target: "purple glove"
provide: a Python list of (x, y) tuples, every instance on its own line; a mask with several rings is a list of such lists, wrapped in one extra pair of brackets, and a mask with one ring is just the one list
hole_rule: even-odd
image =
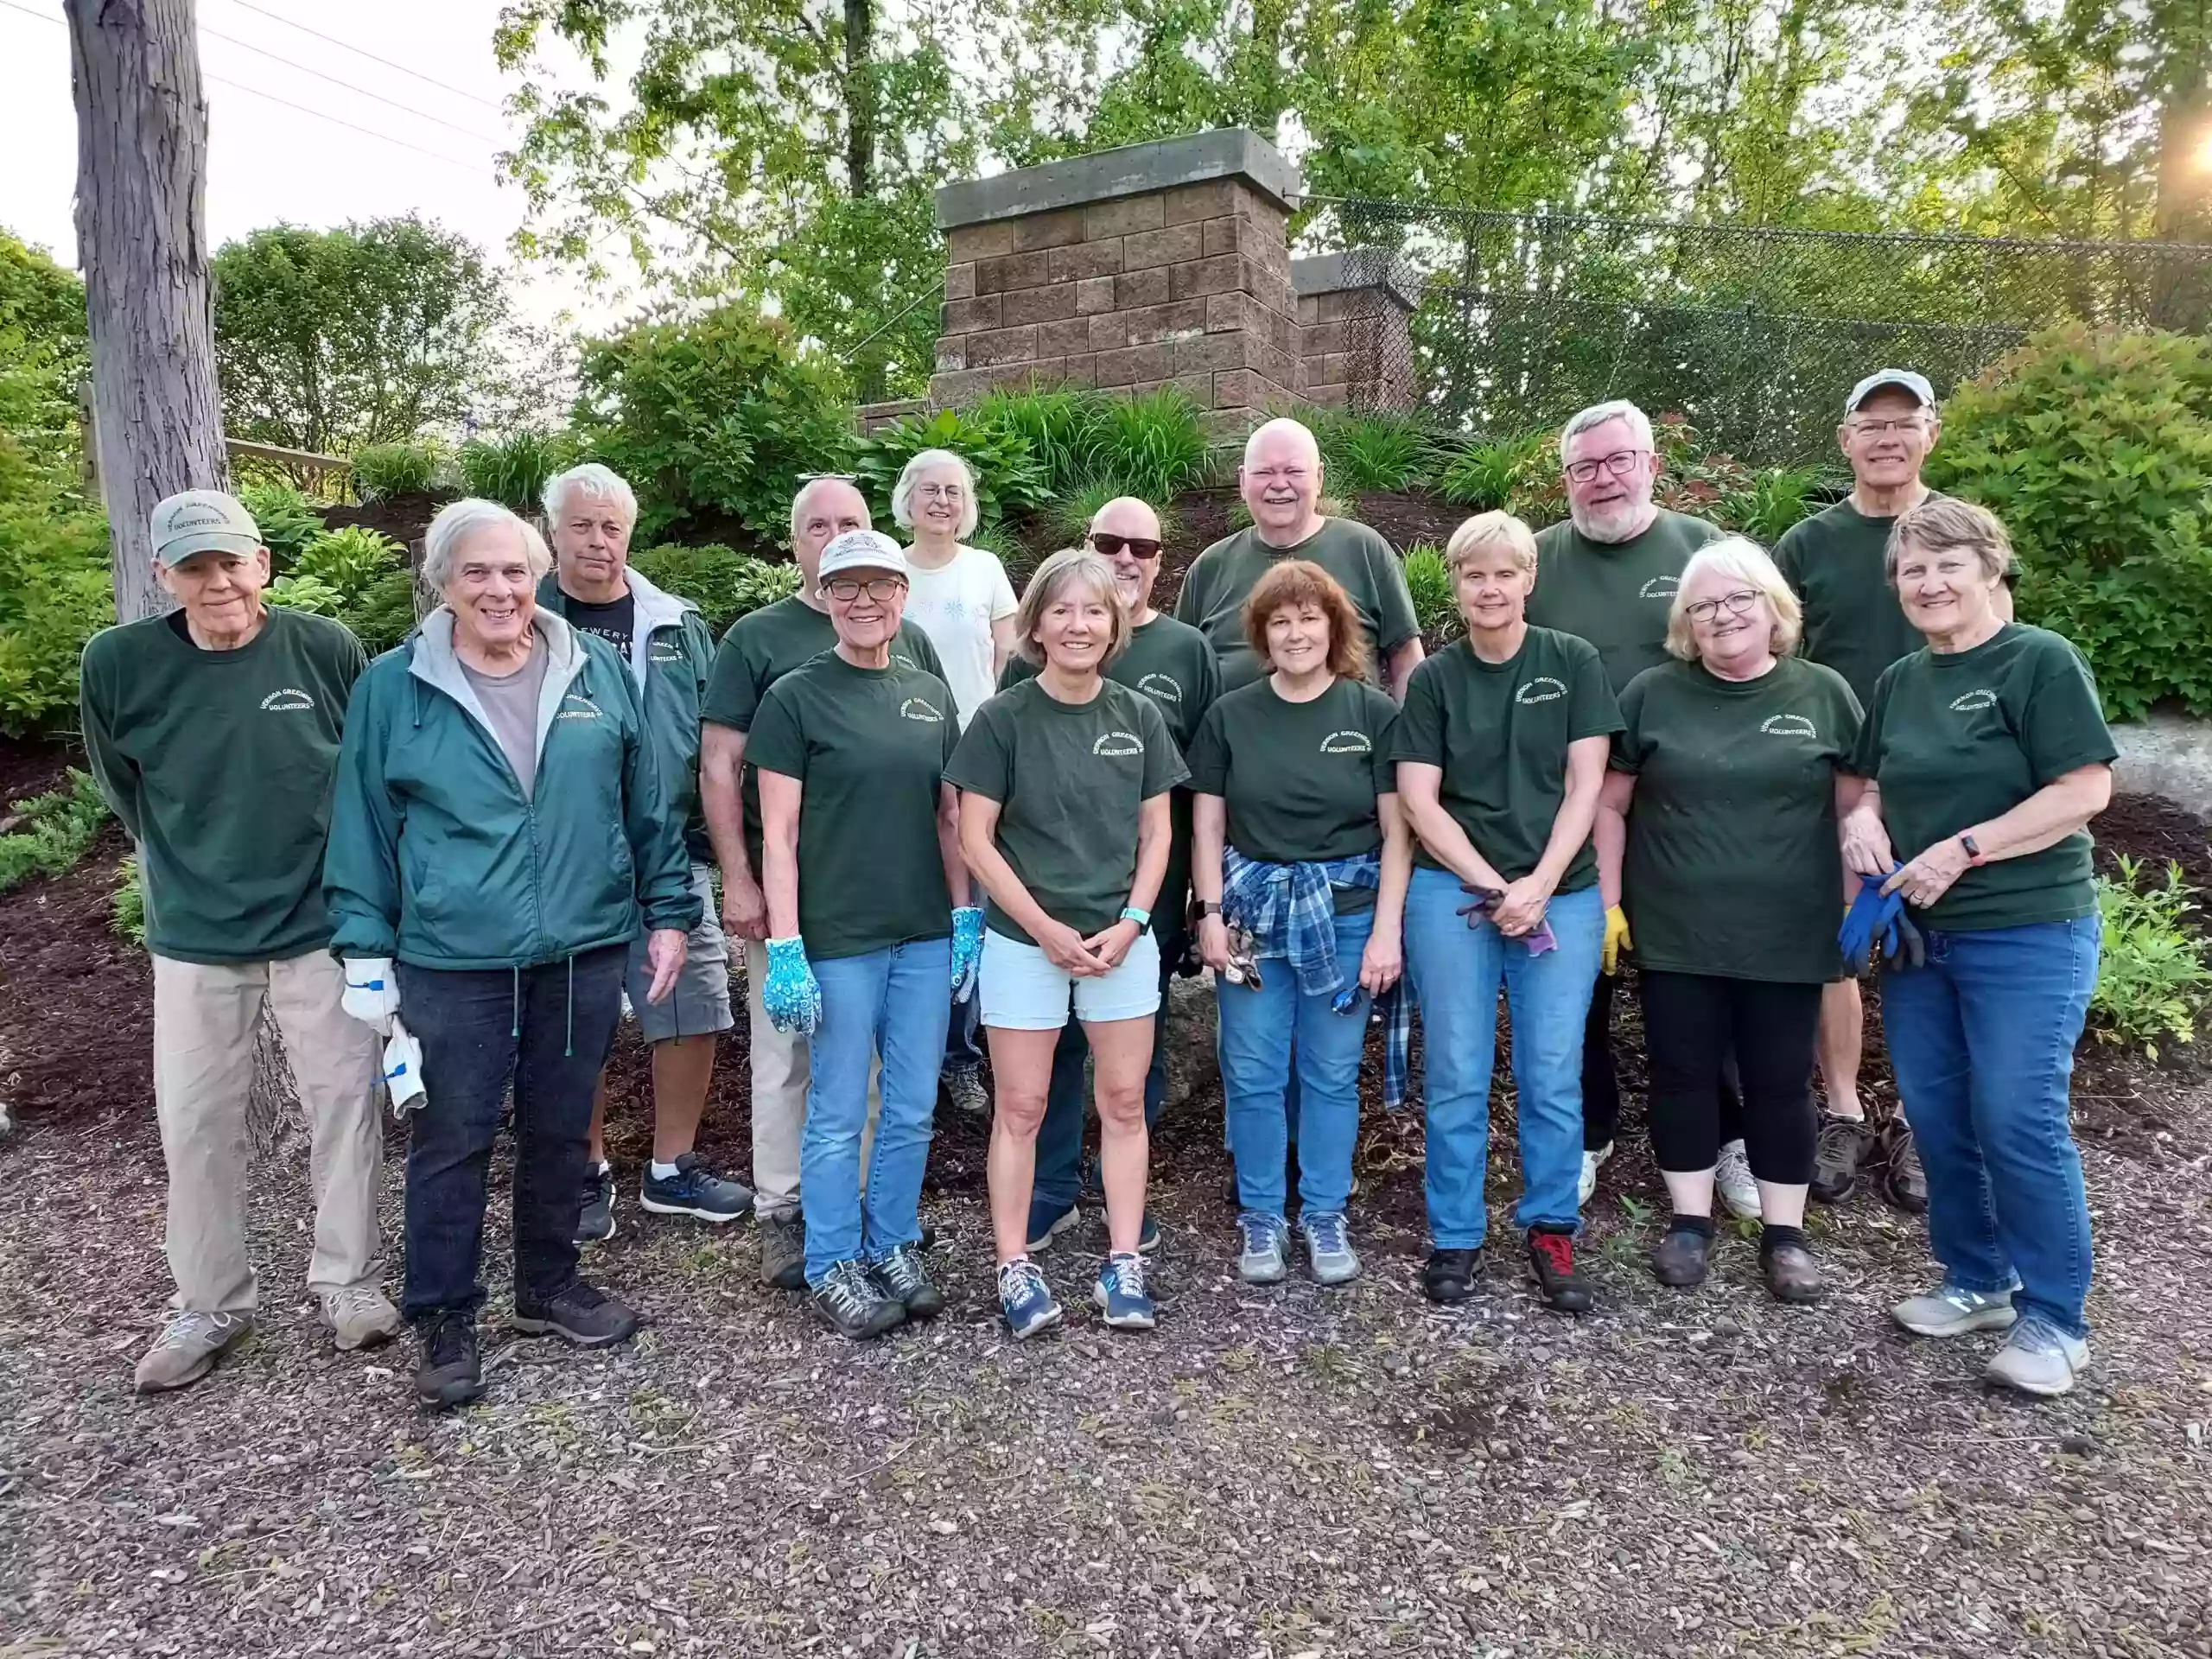
[[(1502, 890), (1478, 888), (1463, 882), (1462, 890), (1473, 897), (1475, 902), (1457, 911), (1472, 928), (1479, 921), (1491, 919), (1491, 912), (1504, 897)], [(1540, 919), (1535, 927), (1519, 939), (1526, 945), (1529, 957), (1534, 957), (1557, 948), (1557, 941), (1546, 919)]]

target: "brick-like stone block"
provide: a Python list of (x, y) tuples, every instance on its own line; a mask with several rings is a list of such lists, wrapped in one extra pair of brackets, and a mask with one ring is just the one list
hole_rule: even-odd
[(972, 298), (975, 292), (975, 268), (972, 263), (949, 264), (945, 275), (943, 297), (948, 301)]
[(1212, 407), (1262, 409), (1272, 404), (1285, 404), (1294, 401), (1286, 389), (1250, 368), (1217, 372), (1212, 378)]
[(1072, 388), (1088, 390), (1096, 385), (1096, 354), (1087, 353), (1071, 353), (1064, 358), (1061, 381), (1064, 385)]
[(1255, 414), (1242, 406), (1202, 410), (1198, 416), (1199, 429), (1210, 448), (1239, 448), (1258, 423)]
[(967, 263), (1012, 254), (1014, 251), (1014, 222), (1006, 220), (962, 226), (950, 231), (948, 238), (949, 262), (955, 264)]
[(1134, 345), (1171, 340), (1206, 332), (1206, 302), (1201, 299), (1179, 302), (1122, 313), (1127, 321), (1128, 343)]
[(1039, 358), (1063, 357), (1071, 354), (1088, 353), (1095, 349), (1090, 343), (1090, 318), (1075, 317), (1067, 320), (1046, 322), (1039, 325), (1037, 331), (1036, 349)]
[(1295, 357), (1300, 354), (1300, 339), (1301, 331), (1297, 324), (1287, 315), (1275, 312), (1262, 312), (1266, 320), (1265, 335), (1270, 346), (1289, 356)]
[(1313, 295), (1295, 297), (1296, 320), (1301, 326), (1313, 326), (1320, 322), (1319, 298)]
[(1049, 281), (1048, 253), (1042, 251), (979, 260), (976, 266), (976, 293), (980, 296), (1041, 286)]
[(1085, 239), (1084, 210), (1077, 207), (1057, 211), (1024, 215), (1011, 221), (1014, 232), (1013, 252), (1023, 252), (1058, 248)]
[(1349, 404), (1351, 387), (1339, 384), (1332, 385), (1306, 385), (1301, 393), (1303, 400), (1318, 408), (1332, 408), (1344, 407)]
[(1000, 326), (1000, 297), (995, 294), (976, 298), (949, 300), (941, 308), (940, 334), (951, 335), (994, 329)]
[(1309, 374), (1322, 385), (1350, 384), (1352, 362), (1351, 354), (1341, 353), (1319, 354), (1308, 358)]
[(1243, 253), (1265, 262), (1276, 251), (1282, 253), (1286, 276), (1287, 273), (1287, 251), (1280, 226), (1269, 227), (1246, 215), (1236, 214), (1204, 221), (1205, 256), (1211, 257), (1228, 253)]
[(1125, 272), (1116, 278), (1116, 308), (1131, 309), (1168, 302), (1173, 298), (1171, 276), (1167, 268)]
[(1203, 255), (1204, 234), (1202, 223), (1194, 222), (1125, 237), (1122, 241), (1123, 271), (1135, 271), (1198, 258)]
[(967, 340), (967, 364), (971, 368), (1031, 362), (1037, 359), (1036, 327), (1033, 325), (971, 334)]
[(1172, 293), (1176, 299), (1198, 297), (1243, 288), (1243, 263), (1238, 255), (1226, 255), (1210, 259), (1199, 258), (1176, 265), (1173, 270)]
[(1034, 288), (1016, 289), (1002, 295), (1001, 301), (1001, 326), (1007, 328), (1027, 324), (1052, 322), (1071, 318), (1076, 315), (1076, 295), (1074, 283), (1065, 283)]
[(1100, 352), (1119, 349), (1130, 344), (1128, 331), (1130, 315), (1141, 314), (1126, 312), (1113, 312), (1088, 318), (1089, 349)]
[(1252, 353), (1265, 350), (1241, 333), (1226, 332), (1196, 335), (1174, 341), (1174, 368), (1178, 373), (1224, 371), (1253, 366)]
[(1052, 249), (1048, 258), (1052, 281), (1081, 281), (1118, 273), (1122, 268), (1122, 245), (1120, 238), (1112, 238)]
[(939, 372), (960, 371), (968, 367), (966, 357), (966, 341), (975, 336), (957, 335), (940, 338), (935, 344), (934, 370)]
[(1251, 367), (1274, 384), (1283, 386), (1294, 385), (1299, 372), (1300, 360), (1296, 354), (1280, 351), (1262, 340), (1248, 336), (1246, 354), (1243, 366)]
[(1116, 278), (1110, 275), (1080, 280), (1075, 284), (1077, 294), (1076, 309), (1077, 315), (1086, 316), (1111, 312), (1116, 309)]
[(991, 391), (1001, 389), (1019, 389), (1033, 384), (1042, 365), (1020, 364), (991, 366), (933, 375), (930, 384), (930, 405), (938, 408), (959, 405), (974, 402)]
[(1246, 296), (1240, 292), (1222, 292), (1205, 297), (1207, 332), (1223, 332), (1265, 327), (1268, 321), (1266, 315)]
[(1349, 345), (1349, 325), (1343, 321), (1319, 324), (1303, 329), (1300, 345), (1301, 355), (1315, 357), (1347, 351)]
[(1241, 197), (1249, 197), (1230, 179), (1224, 178), (1174, 188), (1165, 193), (1162, 204), (1164, 223), (1171, 226), (1234, 213)]
[(1166, 378), (1172, 372), (1172, 346), (1160, 343), (1099, 352), (1096, 359), (1096, 384), (1102, 387), (1114, 387), (1152, 382)]
[(1092, 205), (1085, 209), (1086, 239), (1097, 240), (1156, 230), (1163, 226), (1163, 196), (1158, 193)]

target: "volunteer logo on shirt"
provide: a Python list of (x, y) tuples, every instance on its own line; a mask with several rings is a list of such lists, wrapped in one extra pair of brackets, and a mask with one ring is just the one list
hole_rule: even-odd
[(662, 664), (680, 663), (685, 659), (682, 652), (656, 640), (652, 646), (649, 659), (652, 664)]
[(1981, 688), (1964, 693), (1954, 699), (1948, 706), (1952, 710), (1963, 713), (1978, 711), (1994, 708), (1998, 702), (1997, 694), (1992, 689)]
[(908, 655), (893, 652), (890, 659), (893, 664), (910, 671), (920, 671), (918, 664)]
[(1162, 673), (1154, 672), (1142, 676), (1135, 687), (1157, 700), (1179, 704), (1181, 700), (1181, 690), (1179, 683), (1171, 677)]
[(1116, 729), (1101, 734), (1093, 744), (1093, 755), (1120, 758), (1140, 756), (1144, 753), (1143, 741), (1137, 734)]
[(316, 705), (311, 695), (304, 690), (295, 688), (284, 688), (269, 694), (263, 699), (258, 706), (266, 712), (298, 712), (312, 710)]
[(1322, 741), (1319, 747), (1321, 753), (1334, 754), (1357, 753), (1364, 754), (1372, 753), (1371, 741), (1366, 734), (1349, 729), (1331, 732)]
[(1817, 732), (1813, 721), (1807, 716), (1793, 714), (1770, 715), (1762, 722), (1759, 730), (1767, 734), (1816, 739)]
[(1639, 595), (1645, 598), (1671, 599), (1675, 596), (1679, 588), (1679, 577), (1675, 575), (1661, 575), (1649, 578), (1639, 589)]
[(899, 712), (903, 718), (913, 721), (934, 723), (943, 723), (944, 715), (923, 697), (909, 697), (902, 702)]
[(1515, 694), (1516, 703), (1532, 705), (1565, 698), (1567, 695), (1567, 689), (1564, 683), (1553, 677), (1539, 676), (1519, 686)]
[(563, 720), (596, 720), (601, 718), (601, 711), (588, 698), (575, 692), (564, 695), (556, 719)]

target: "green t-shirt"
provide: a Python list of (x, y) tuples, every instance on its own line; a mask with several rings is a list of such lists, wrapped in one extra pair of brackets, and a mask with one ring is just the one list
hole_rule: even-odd
[[(1127, 647), (1107, 671), (1109, 678), (1147, 694), (1156, 702), (1179, 752), (1187, 753), (1200, 722), (1220, 693), (1220, 671), (1211, 645), (1200, 631), (1168, 615), (1155, 613), (1152, 620), (1132, 631)], [(1167, 871), (1153, 909), (1153, 931), (1166, 942), (1183, 933), (1189, 882), (1192, 827), (1190, 791), (1179, 786), (1171, 795), (1172, 842)], [(1039, 669), (1018, 653), (1007, 662), (998, 684), (1001, 691), (1037, 676)]]
[[(836, 645), (836, 634), (829, 615), (792, 595), (738, 619), (726, 632), (717, 650), (701, 714), (702, 720), (747, 733), (768, 689), (786, 674)], [(913, 668), (943, 679), (943, 666), (928, 637), (915, 625), (903, 621), (892, 653), (894, 666)], [(748, 755), (741, 779), (742, 834), (755, 880), (759, 878), (761, 848), (758, 789)]]
[[(1382, 839), (1376, 800), (1396, 790), (1389, 741), (1399, 709), (1389, 696), (1363, 682), (1339, 678), (1310, 702), (1287, 702), (1265, 678), (1226, 695), (1210, 711), (1188, 753), (1192, 791), (1224, 798), (1229, 843), (1248, 857), (1274, 864), (1329, 861), (1376, 851)], [(1338, 887), (1333, 893), (1338, 914), (1373, 909), (1377, 894), (1372, 887)]]
[[(1154, 700), (1109, 679), (1088, 704), (1063, 704), (1032, 679), (990, 698), (974, 713), (945, 772), (950, 782), (1001, 804), (995, 843), (1035, 901), (1051, 917), (1088, 938), (1111, 925), (1128, 900), (1136, 868), (1140, 811), (1142, 803), (1185, 781), (1188, 773)], [(993, 901), (987, 911), (990, 928), (1022, 943), (1036, 943)]]
[(1662, 508), (1650, 527), (1624, 543), (1596, 543), (1585, 538), (1569, 520), (1551, 526), (1536, 535), (1539, 560), (1535, 584), (1526, 607), (1529, 624), (1578, 636), (1597, 648), (1611, 687), (1617, 696), (1639, 672), (1669, 660), (1663, 649), (1668, 618), (1681, 571), (1698, 548), (1721, 537), (1725, 532), (1704, 521)]
[(1306, 542), (1279, 549), (1262, 541), (1256, 529), (1249, 526), (1208, 547), (1191, 565), (1178, 598), (1175, 617), (1203, 631), (1220, 662), (1224, 690), (1236, 690), (1264, 676), (1267, 664), (1251, 650), (1245, 635), (1242, 608), (1254, 588), (1272, 565), (1285, 560), (1305, 560), (1322, 566), (1342, 585), (1359, 616), (1370, 649), (1370, 675), (1379, 677), (1386, 657), (1420, 632), (1401, 561), (1388, 542), (1373, 529), (1350, 520), (1329, 518)]
[(959, 734), (950, 690), (938, 677), (898, 665), (880, 671), (855, 667), (832, 652), (823, 653), (778, 680), (761, 701), (748, 734), (747, 754), (752, 766), (798, 779), (803, 785), (798, 849), (799, 925), (810, 957), (819, 960), (859, 956), (907, 942), (949, 936), (950, 908), (938, 832), (940, 783)]
[(1865, 516), (1847, 499), (1799, 523), (1783, 534), (1772, 550), (1775, 563), (1802, 602), (1804, 628), (1799, 652), (1808, 660), (1834, 669), (1846, 678), (1862, 706), (1870, 706), (1876, 682), (1887, 666), (1923, 646), (1923, 638), (1909, 621), (1885, 575), (1886, 546), (1896, 518)]
[[(1480, 659), (1465, 638), (1427, 660), (1411, 675), (1389, 758), (1440, 766), (1440, 802), (1487, 861), (1510, 881), (1529, 874), (1541, 861), (1565, 795), (1568, 746), (1580, 739), (1610, 735), (1620, 729), (1620, 715), (1595, 648), (1575, 636), (1532, 626), (1514, 658), (1495, 664)], [(1595, 857), (1586, 839), (1561, 878), (1559, 892), (1579, 891), (1596, 880)], [(1417, 842), (1416, 863), (1433, 868), (1446, 868)]]
[(1849, 770), (1862, 712), (1847, 683), (1834, 671), (1789, 656), (1758, 679), (1737, 683), (1717, 677), (1699, 664), (1672, 661), (1636, 677), (1619, 699), (1624, 728), (1614, 744), (1612, 767), (1637, 777), (1624, 864), (1623, 896), (1640, 966), (1668, 971), (1790, 983), (1822, 983), (1841, 976), (1837, 936), (1844, 887), (1834, 791), (1838, 772)]
[(340, 623), (302, 612), (271, 606), (259, 634), (238, 651), (202, 651), (183, 632), (181, 613), (138, 620), (99, 632), (84, 650), (79, 716), (92, 772), (105, 797), (139, 846), (148, 949), (155, 955), (207, 964), (274, 960), (329, 949), (333, 930), (321, 886), (333, 781), (351, 690), (367, 664), (361, 645)]
[[(1879, 678), (1850, 769), (1879, 785), (1882, 815), (1896, 859), (1908, 861), (1939, 841), (2001, 815), (2068, 772), (2117, 758), (2088, 667), (2078, 651), (2060, 635), (2036, 627), (2007, 623), (1989, 640), (1964, 652), (1940, 654), (1924, 646), (1891, 666)], [(2037, 853), (1967, 869), (1926, 913), (1926, 924), (1940, 930), (1978, 931), (2074, 918), (2095, 912), (2089, 834), (2082, 830)]]

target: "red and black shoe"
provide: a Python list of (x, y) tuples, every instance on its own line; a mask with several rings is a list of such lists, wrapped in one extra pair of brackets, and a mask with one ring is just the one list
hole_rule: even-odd
[(1572, 1234), (1532, 1228), (1527, 1235), (1527, 1249), (1532, 1273), (1546, 1301), (1554, 1308), (1580, 1313), (1593, 1306), (1593, 1294), (1588, 1282), (1576, 1274)]

